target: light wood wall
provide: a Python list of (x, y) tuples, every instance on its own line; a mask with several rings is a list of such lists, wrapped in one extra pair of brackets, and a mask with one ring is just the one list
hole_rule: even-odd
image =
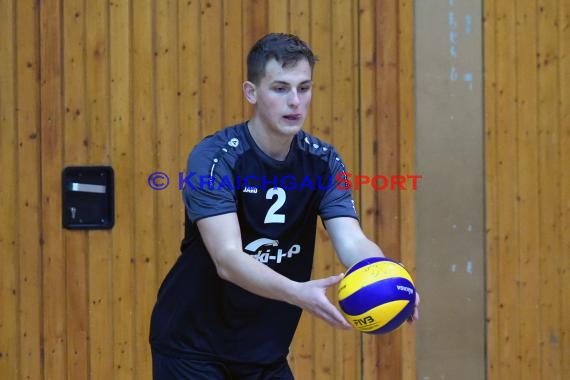
[[(358, 174), (413, 174), (413, 6), (409, 0), (362, 1), (249, 0), (237, 1), (159, 0), (71, 1), (0, 0), (0, 162), (3, 178), (0, 194), (0, 375), (7, 379), (149, 379), (151, 370), (148, 336), (149, 316), (159, 284), (178, 255), (183, 224), (183, 210), (176, 174), (183, 170), (188, 152), (201, 137), (248, 116), (250, 110), (241, 94), (245, 56), (253, 41), (270, 31), (295, 33), (308, 40), (320, 58), (315, 70), (314, 104), (305, 128), (333, 144), (342, 152), (351, 172)], [(334, 330), (322, 322), (304, 315), (291, 352), (291, 364), (298, 379), (415, 379), (413, 328), (408, 326), (385, 337), (372, 337)], [(112, 165), (116, 175), (116, 224), (111, 231), (67, 231), (61, 227), (61, 172), (66, 165)], [(355, 193), (365, 231), (391, 256), (402, 260), (414, 271), (413, 191), (376, 191), (367, 187)], [(314, 277), (329, 275), (344, 270), (335, 258), (324, 229), (319, 228)], [(151, 191), (146, 180), (155, 170), (170, 174), (171, 186), (163, 191)]]
[(487, 237), (488, 379), (566, 379), (570, 370), (570, 178), (568, 174), (570, 159), (570, 2), (566, 0), (514, 0), (498, 1), (486, 0), (485, 5), (485, 82)]

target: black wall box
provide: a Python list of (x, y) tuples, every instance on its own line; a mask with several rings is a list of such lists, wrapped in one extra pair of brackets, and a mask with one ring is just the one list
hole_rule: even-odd
[(63, 227), (70, 229), (111, 229), (114, 224), (114, 172), (111, 166), (74, 166), (65, 168), (62, 173), (62, 219)]

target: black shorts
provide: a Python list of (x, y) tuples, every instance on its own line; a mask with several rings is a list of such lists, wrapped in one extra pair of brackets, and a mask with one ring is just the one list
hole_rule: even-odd
[(294, 380), (294, 377), (286, 359), (269, 365), (258, 365), (234, 363), (227, 363), (222, 361), (171, 357), (162, 355), (154, 351), (152, 352), (153, 370), (153, 379), (156, 380)]

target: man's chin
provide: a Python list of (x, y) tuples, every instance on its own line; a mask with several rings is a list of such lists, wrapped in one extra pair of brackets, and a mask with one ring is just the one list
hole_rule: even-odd
[(283, 131), (287, 131), (286, 132), (295, 134), (303, 128), (304, 121), (302, 120), (295, 123), (290, 123), (282, 124), (280, 129)]
[(301, 124), (297, 125), (290, 125), (284, 126), (281, 128), (279, 129), (281, 130), (283, 134), (285, 134), (289, 136), (293, 136), (297, 134), (300, 130), (302, 130), (303, 125)]

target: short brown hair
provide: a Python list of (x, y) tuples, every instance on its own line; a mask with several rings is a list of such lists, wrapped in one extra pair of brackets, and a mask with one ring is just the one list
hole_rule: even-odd
[(312, 70), (317, 59), (308, 45), (298, 37), (292, 34), (276, 33), (270, 33), (261, 38), (254, 44), (249, 53), (247, 59), (247, 80), (253, 83), (259, 83), (265, 74), (265, 69), (268, 62), (273, 59), (282, 64), (282, 67), (293, 66), (299, 61), (303, 59), (307, 60)]

